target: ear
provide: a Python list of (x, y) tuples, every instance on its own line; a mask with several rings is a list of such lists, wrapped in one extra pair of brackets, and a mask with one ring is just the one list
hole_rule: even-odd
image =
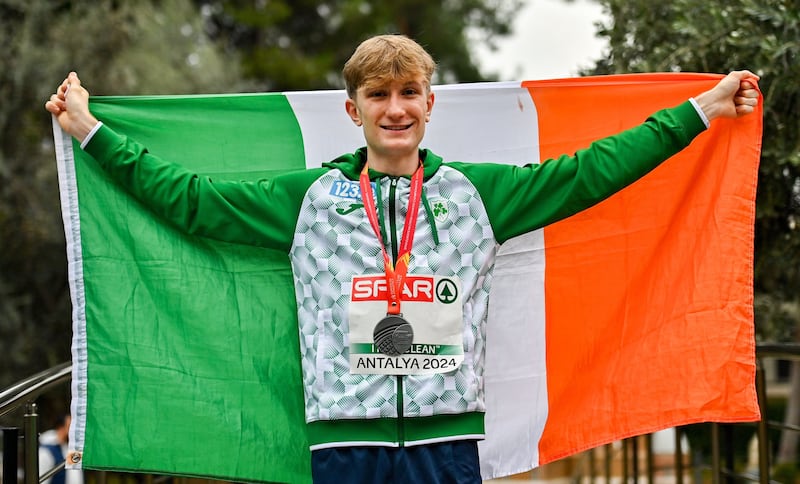
[(362, 125), (357, 105), (354, 99), (348, 97), (345, 102), (345, 110), (357, 127)]
[(429, 92), (428, 97), (426, 104), (426, 112), (425, 121), (428, 122), (430, 121), (431, 114), (434, 103), (435, 97), (433, 91)]

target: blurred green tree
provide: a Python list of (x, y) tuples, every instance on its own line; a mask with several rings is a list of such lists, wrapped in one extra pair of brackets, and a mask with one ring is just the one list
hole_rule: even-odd
[(355, 0), (237, 0), (225, 1), (191, 0), (123, 2), (115, 0), (0, 0), (0, 45), (5, 55), (0, 75), (0, 123), (0, 354), (0, 387), (70, 358), (71, 308), (67, 284), (67, 270), (50, 121), (42, 105), (70, 69), (78, 71), (92, 95), (162, 94), (341, 88), (340, 69), (359, 41), (373, 34), (390, 32), (405, 33), (424, 43), (440, 64), (439, 82), (462, 82), (492, 79), (480, 72), (468, 47), (474, 42), (486, 42), (491, 46), (496, 36), (508, 34), (519, 0), (400, 0), (390, 3)]
[(343, 65), (361, 41), (372, 35), (388, 33), (405, 34), (420, 42), (438, 62), (438, 76), (435, 83), (480, 81), (494, 78), (481, 73), (470, 50), (472, 42), (485, 42), (492, 48), (497, 37), (510, 34), (512, 21), (520, 6), (520, 0), (397, 0), (389, 3), (365, 0), (229, 0), (195, 0), (208, 20), (208, 34), (222, 43), (227, 50), (241, 55), (243, 76), (252, 83), (252, 90), (305, 90), (343, 87), (340, 73)]
[(43, 107), (45, 101), (70, 70), (77, 70), (93, 94), (193, 93), (236, 89), (238, 77), (238, 60), (223, 53), (206, 37), (202, 18), (189, 0), (125, 2), (112, 1), (0, 0), (0, 46), (3, 52), (3, 68), (0, 73), (0, 253), (0, 387), (70, 358), (71, 326), (70, 321), (71, 305), (67, 288), (67, 270), (50, 119)]

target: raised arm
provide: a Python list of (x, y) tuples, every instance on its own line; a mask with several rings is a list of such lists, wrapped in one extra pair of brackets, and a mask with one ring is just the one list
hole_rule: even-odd
[[(592, 143), (588, 148), (534, 165), (515, 167), (496, 165), (482, 167), (465, 165), (462, 170), (482, 193), (494, 193), (485, 201), (499, 241), (533, 230), (579, 212), (599, 202), (640, 178), (664, 161), (690, 144), (693, 139), (707, 128), (705, 122), (719, 118), (739, 118), (755, 111), (760, 96), (756, 86), (757, 76), (749, 71), (736, 71), (723, 78), (714, 87), (694, 97), (694, 105), (687, 101), (676, 107), (659, 111), (642, 124)], [(503, 187), (508, 197), (499, 196), (495, 187)]]
[(294, 172), (256, 181), (218, 180), (190, 171), (181, 165), (152, 154), (141, 144), (99, 122), (89, 109), (89, 94), (73, 71), (45, 104), (45, 108), (54, 115), (63, 130), (81, 142), (82, 147), (117, 184), (161, 217), (183, 232), (219, 240), (284, 250), (290, 247), (303, 194), (319, 173), (310, 170)]

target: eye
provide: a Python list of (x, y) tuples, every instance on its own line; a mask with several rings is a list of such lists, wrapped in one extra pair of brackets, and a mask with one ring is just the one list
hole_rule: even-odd
[(386, 91), (382, 90), (375, 90), (367, 93), (367, 96), (373, 98), (381, 97), (385, 97), (386, 95)]

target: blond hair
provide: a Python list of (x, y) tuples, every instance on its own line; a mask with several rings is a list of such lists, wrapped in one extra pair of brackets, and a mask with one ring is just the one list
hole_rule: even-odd
[(358, 89), (363, 86), (378, 85), (394, 80), (403, 80), (420, 75), (424, 77), (426, 89), (430, 89), (431, 81), (436, 66), (434, 60), (418, 43), (404, 35), (379, 35), (366, 40), (359, 45), (351, 57), (344, 65), (343, 72), (347, 93), (350, 98), (354, 98)]

